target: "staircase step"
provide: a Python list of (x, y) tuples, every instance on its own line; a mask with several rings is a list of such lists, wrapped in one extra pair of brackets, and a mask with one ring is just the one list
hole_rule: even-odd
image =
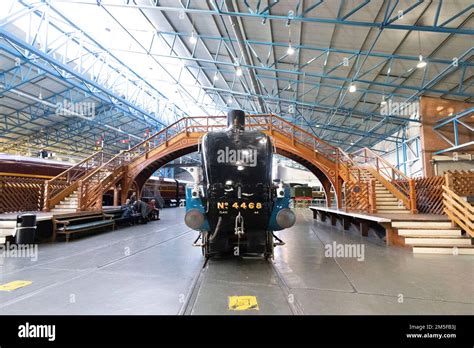
[(443, 254), (456, 255), (454, 254), (463, 255), (474, 255), (474, 246), (454, 246), (456, 247), (448, 246), (444, 246), (438, 245), (436, 246), (415, 246), (411, 249), (413, 249), (413, 253), (422, 254)]
[(69, 208), (74, 209), (72, 208), (77, 208), (77, 203), (75, 204), (70, 204), (61, 202), (61, 203), (55, 206), (55, 208), (61, 208), (65, 209)]
[(377, 209), (377, 213), (382, 214), (410, 214), (410, 211), (406, 210), (381, 210)]
[(16, 227), (17, 221), (16, 223), (16, 219), (14, 220), (0, 220), (0, 228), (12, 228)]
[(395, 199), (396, 200), (384, 201), (378, 201), (376, 202), (377, 206), (399, 206), (399, 202)]
[(377, 203), (386, 203), (384, 202), (390, 203), (395, 202), (393, 203), (398, 203), (398, 199), (395, 197), (378, 197), (377, 195), (376, 200), (377, 198)]
[(70, 209), (55, 208), (51, 209), (51, 212), (54, 213), (63, 213), (76, 212), (76, 209)]
[(436, 237), (440, 236), (447, 237), (455, 237), (462, 236), (462, 231), (458, 229), (398, 229), (398, 235), (408, 237), (417, 237), (421, 236), (426, 237)]
[(426, 237), (417, 237), (419, 238), (411, 237), (405, 237), (405, 243), (409, 245), (424, 245), (429, 246), (446, 245), (450, 246), (459, 245), (472, 245), (472, 241), (471, 238), (465, 237), (453, 237), (449, 238), (439, 237), (434, 237), (430, 238)]
[(392, 223), (392, 227), (400, 228), (417, 229), (448, 229), (452, 228), (451, 222), (447, 221), (393, 221)]
[(15, 232), (15, 228), (0, 228), (0, 237), (9, 236), (13, 235)]
[(77, 201), (78, 199), (78, 197), (67, 197), (63, 200), (66, 201)]
[(392, 205), (382, 205), (384, 206), (377, 205), (377, 210), (407, 210), (405, 206), (399, 206), (397, 202), (396, 204)]

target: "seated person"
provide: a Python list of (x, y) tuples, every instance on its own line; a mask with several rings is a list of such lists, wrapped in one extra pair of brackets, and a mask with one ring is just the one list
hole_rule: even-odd
[(143, 222), (145, 223), (148, 221), (148, 217), (151, 211), (151, 210), (148, 205), (144, 202), (140, 200), (137, 200), (134, 204), (134, 210), (135, 212), (140, 214), (141, 217)]
[(124, 209), (122, 214), (122, 218), (129, 219), (130, 219), (132, 223), (133, 223), (137, 222), (134, 220), (136, 220), (134, 216), (134, 208), (130, 200), (131, 199), (127, 199), (125, 205), (124, 204)]
[(159, 215), (159, 210), (156, 206), (156, 201), (155, 199), (151, 199), (148, 203), (148, 205), (151, 211), (149, 216), (150, 220), (160, 220)]

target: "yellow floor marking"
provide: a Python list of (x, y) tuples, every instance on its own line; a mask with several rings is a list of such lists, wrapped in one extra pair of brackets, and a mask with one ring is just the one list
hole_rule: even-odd
[(19, 288), (27, 286), (33, 283), (31, 282), (33, 281), (16, 280), (18, 281), (14, 281), (4, 284), (0, 285), (0, 291), (10, 291), (15, 290)]
[(259, 307), (257, 301), (256, 296), (229, 296), (229, 310), (259, 310)]

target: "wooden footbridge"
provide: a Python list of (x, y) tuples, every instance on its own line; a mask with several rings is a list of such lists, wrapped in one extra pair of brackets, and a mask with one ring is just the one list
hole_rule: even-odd
[[(474, 196), (474, 172), (457, 172), (435, 177), (413, 179), (408, 177), (371, 150), (366, 148), (349, 154), (329, 144), (312, 134), (277, 116), (271, 115), (246, 115), (246, 129), (263, 132), (271, 137), (276, 152), (301, 164), (310, 170), (321, 182), (326, 195), (327, 208), (321, 214), (328, 214), (331, 209), (336, 216), (342, 216), (346, 227), (349, 215), (354, 220), (363, 215), (370, 219), (381, 218), (395, 222), (386, 228), (391, 241), (403, 241), (402, 245), (414, 245), (422, 251), (451, 252), (453, 244), (467, 253), (473, 253), (474, 221), (474, 207), (466, 197)], [(208, 132), (221, 131), (227, 127), (226, 116), (182, 118), (128, 150), (115, 154), (99, 151), (51, 179), (44, 181), (40, 178), (0, 177), (0, 211), (9, 212), (43, 209), (43, 214), (55, 214), (102, 210), (103, 195), (110, 190), (114, 190), (114, 206), (124, 202), (132, 190), (139, 196), (144, 184), (155, 171), (167, 163), (184, 155), (197, 151), (203, 136)], [(331, 200), (334, 195), (336, 202), (334, 209)], [(435, 246), (435, 250), (425, 248)]]
[[(168, 162), (197, 150), (202, 136), (208, 132), (221, 131), (226, 128), (226, 116), (213, 116), (209, 117), (185, 117), (158, 132), (129, 150), (113, 155), (101, 151), (94, 154), (52, 179), (46, 182), (44, 211), (65, 208), (74, 209), (80, 211), (101, 209), (103, 194), (111, 189), (120, 188), (122, 203), (133, 186), (139, 195), (144, 184), (155, 171)], [(345, 182), (354, 194), (347, 198), (349, 203), (354, 202), (354, 209), (375, 208), (370, 199), (368, 193), (371, 187), (378, 183), (387, 188), (387, 196), (392, 196), (403, 203), (396, 206), (413, 211), (417, 210), (413, 200), (414, 194), (412, 186), (400, 182), (410, 183), (410, 179), (394, 168), (376, 154), (365, 148), (364, 153), (356, 156), (349, 155), (306, 131), (277, 116), (271, 115), (248, 115), (246, 121), (246, 129), (263, 132), (271, 137), (277, 153), (289, 158), (305, 166), (320, 180), (329, 199), (331, 187), (335, 193), (338, 207), (342, 207), (342, 188)]]

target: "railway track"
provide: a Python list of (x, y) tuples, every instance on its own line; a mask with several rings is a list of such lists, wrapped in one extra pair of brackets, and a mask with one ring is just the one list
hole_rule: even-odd
[[(192, 315), (194, 307), (197, 303), (200, 290), (205, 281), (205, 277), (210, 267), (221, 267), (222, 265), (218, 263), (210, 263), (208, 258), (207, 258), (193, 280), (193, 281), (186, 296), (183, 304), (178, 314), (181, 315)], [(282, 292), (286, 300), (286, 304), (293, 315), (300, 315), (304, 314), (301, 306), (295, 297), (280, 271), (272, 261), (267, 263), (275, 277), (279, 288)], [(235, 258), (235, 262), (245, 262), (244, 260)]]

